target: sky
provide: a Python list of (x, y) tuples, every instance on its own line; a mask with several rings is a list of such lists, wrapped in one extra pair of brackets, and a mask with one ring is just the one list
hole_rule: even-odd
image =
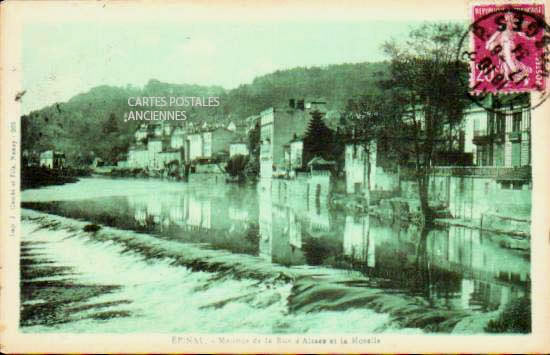
[(57, 102), (63, 102), (98, 85), (127, 86), (143, 86), (152, 78), (163, 82), (208, 85), (218, 85), (228, 89), (250, 82), (256, 77), (278, 70), (302, 66), (320, 66), (332, 64), (387, 60), (380, 47), (383, 43), (391, 38), (400, 39), (421, 22), (397, 21), (345, 21), (301, 22), (249, 21), (245, 23), (233, 21), (166, 21), (143, 22), (60, 22), (28, 23), (23, 27), (22, 43), (23, 88), (27, 90), (22, 105), (23, 114)]

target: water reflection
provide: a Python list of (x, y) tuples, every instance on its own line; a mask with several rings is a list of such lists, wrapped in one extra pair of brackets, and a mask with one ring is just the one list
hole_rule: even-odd
[(182, 191), (163, 194), (140, 194), (118, 197), (51, 203), (25, 203), (24, 207), (35, 208), (118, 227), (156, 234), (160, 237), (182, 242), (203, 244), (207, 247), (255, 255), (271, 262), (289, 266), (315, 265), (362, 272), (372, 286), (384, 288), (389, 292), (407, 293), (421, 297), (429, 303), (452, 309), (476, 309), (486, 311), (500, 309), (511, 300), (528, 294), (530, 281), (530, 262), (527, 254), (503, 248), (499, 245), (500, 236), (461, 227), (453, 227), (428, 230), (398, 223), (388, 224), (373, 217), (348, 215), (329, 209), (327, 196), (309, 192), (319, 190), (307, 184), (281, 180), (258, 183), (258, 187), (218, 186), (189, 186)]
[(527, 254), (499, 247), (499, 235), (486, 233), (482, 236), (479, 231), (456, 226), (430, 230), (420, 230), (416, 227), (397, 223), (389, 225), (369, 216), (355, 216), (329, 212), (326, 203), (313, 202), (307, 192), (300, 192), (288, 182), (278, 182), (277, 186), (260, 186), (259, 193), (261, 255), (274, 262), (287, 265), (322, 265), (359, 271), (378, 281), (375, 285), (400, 292), (406, 292), (424, 297), (428, 302), (455, 309), (466, 308), (486, 311), (500, 309), (512, 299), (527, 295), (530, 279), (530, 263)]

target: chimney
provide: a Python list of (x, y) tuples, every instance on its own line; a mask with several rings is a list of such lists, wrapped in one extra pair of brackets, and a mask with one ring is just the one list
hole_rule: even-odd
[(297, 101), (297, 103), (296, 108), (302, 110), (306, 109), (305, 108), (305, 100), (303, 99), (301, 99)]
[(289, 102), (289, 107), (293, 109), (295, 108), (296, 104), (295, 99), (290, 99)]

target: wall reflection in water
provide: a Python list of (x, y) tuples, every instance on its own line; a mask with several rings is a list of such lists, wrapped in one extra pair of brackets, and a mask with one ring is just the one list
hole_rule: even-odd
[(96, 222), (155, 234), (160, 237), (190, 243), (200, 243), (208, 247), (255, 255), (271, 262), (288, 266), (317, 265), (363, 273), (371, 286), (385, 289), (389, 292), (404, 292), (422, 297), (428, 302), (453, 309), (462, 308), (493, 310), (501, 308), (511, 300), (528, 294), (530, 285), (530, 261), (527, 253), (506, 249), (500, 246), (502, 236), (461, 227), (421, 230), (414, 226), (383, 222), (373, 217), (352, 215), (329, 209), (325, 190), (295, 181), (275, 180), (258, 183), (257, 187), (219, 186), (192, 187), (172, 194), (152, 194), (93, 200), (86, 202), (84, 212), (82, 202), (68, 202), (54, 206), (64, 215), (91, 220)]
[[(425, 297), (428, 301), (452, 308), (464, 308), (494, 310), (501, 308), (514, 298), (522, 297), (528, 293), (530, 281), (530, 264), (528, 255), (522, 252), (506, 249), (499, 246), (501, 236), (462, 227), (452, 227), (429, 230), (420, 230), (415, 226), (384, 223), (377, 219), (367, 216), (355, 216), (329, 212), (326, 201), (313, 201), (307, 193), (298, 193), (288, 186), (281, 190), (292, 191), (292, 196), (278, 194), (279, 187), (266, 185), (258, 188), (259, 194), (261, 255), (274, 262), (289, 265), (322, 265), (359, 271), (376, 281), (376, 286), (397, 291), (410, 293)], [(289, 185), (293, 182), (281, 182)]]

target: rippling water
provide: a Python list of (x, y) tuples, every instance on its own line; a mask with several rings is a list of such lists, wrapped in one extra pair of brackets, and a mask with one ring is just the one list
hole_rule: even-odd
[[(528, 295), (530, 282), (528, 253), (500, 247), (502, 236), (454, 227), (421, 233), (413, 227), (330, 210), (326, 204), (297, 194), (296, 186), (274, 187), (269, 186), (245, 187), (206, 183), (187, 184), (154, 180), (82, 179), (80, 183), (23, 191), (22, 252), (22, 326), (24, 331), (86, 332), (317, 333), (345, 333), (451, 331), (463, 321), (497, 315), (512, 300)], [(103, 226), (98, 230), (84, 228), (91, 223)]]

